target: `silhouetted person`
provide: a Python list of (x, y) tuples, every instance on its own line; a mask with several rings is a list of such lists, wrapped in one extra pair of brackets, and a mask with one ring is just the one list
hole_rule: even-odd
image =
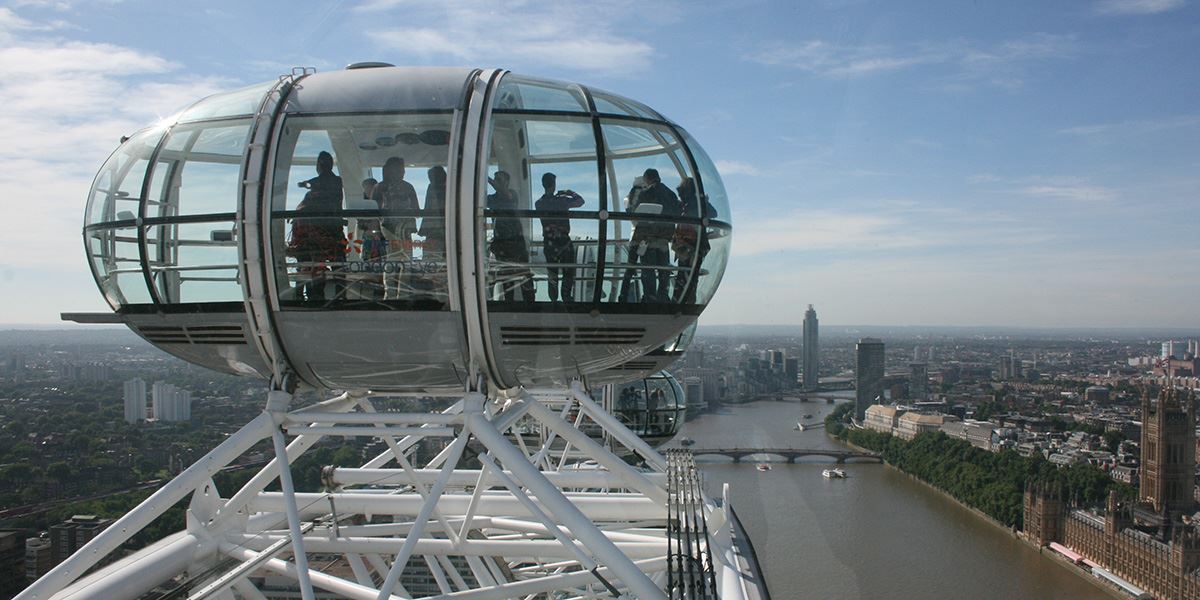
[[(548, 292), (551, 302), (557, 302), (560, 297), (566, 302), (574, 302), (574, 292), (576, 252), (570, 236), (570, 219), (566, 217), (542, 217), (541, 221), (548, 280), (549, 285)], [(563, 190), (556, 192), (556, 174), (546, 173), (541, 177), (545, 193), (535, 202), (535, 209), (540, 212), (565, 212), (572, 208), (578, 208), (584, 205), (584, 199), (578, 194), (570, 190)]]
[(381, 229), (383, 236), (387, 241), (387, 260), (384, 266), (384, 299), (399, 299), (402, 276), (408, 267), (407, 262), (411, 255), (412, 236), (416, 229), (415, 211), (419, 210), (416, 192), (412, 185), (404, 180), (405, 170), (404, 158), (390, 157), (383, 166), (383, 178), (374, 189), (373, 198), (378, 203), (382, 214)]
[[(643, 302), (665, 302), (668, 298), (668, 284), (671, 274), (666, 270), (652, 267), (666, 267), (669, 263), (669, 246), (675, 230), (674, 223), (666, 221), (639, 220), (634, 228), (629, 253), (629, 267), (624, 275), (620, 295), (622, 301), (626, 300), (627, 288), (632, 275), (633, 265), (641, 264), (640, 277), (642, 284)], [(639, 213), (638, 207), (645, 205), (656, 205), (661, 208), (656, 214), (668, 218), (680, 215), (681, 209), (680, 203), (675, 193), (662, 183), (658, 171), (650, 167), (642, 174), (646, 186), (631, 201), (630, 210)]]
[(447, 176), (445, 169), (439, 165), (428, 169), (427, 176), (429, 183), (425, 196), (425, 202), (418, 234), (424, 238), (422, 257), (423, 286), (433, 294), (435, 300), (445, 302), (447, 293), (447, 277), (445, 261), (445, 220), (444, 216)]
[[(317, 177), (300, 182), (298, 186), (309, 190), (297, 208), (297, 215), (293, 222), (292, 235), (288, 245), (289, 253), (301, 263), (297, 273), (302, 276), (297, 285), (297, 298), (306, 301), (324, 301), (327, 273), (340, 269), (346, 255), (347, 244), (344, 232), (345, 222), (341, 215), (343, 196), (342, 179), (333, 173), (333, 157), (329, 152), (321, 151), (318, 155), (316, 167)], [(340, 297), (342, 290), (341, 280), (335, 274), (335, 297)], [(315, 213), (311, 218), (305, 213)]]
[(518, 210), (516, 192), (509, 187), (510, 177), (506, 171), (497, 171), (494, 177), (488, 181), (496, 191), (486, 197), (486, 208), (490, 211), (497, 211), (503, 214), (494, 218), (493, 237), (489, 249), (498, 262), (514, 264), (502, 265), (497, 275), (502, 280), (503, 298), (508, 301), (515, 300), (516, 287), (508, 279), (518, 280), (523, 300), (529, 302), (534, 300), (534, 285), (528, 267), (529, 260), (528, 245), (519, 219), (512, 215), (504, 216), (503, 213)]
[[(698, 278), (702, 262), (711, 248), (704, 225), (678, 224), (671, 244), (675, 253), (677, 265), (681, 270), (675, 272), (672, 300), (688, 304), (694, 304), (696, 300), (696, 285), (685, 294), (688, 282), (688, 273), (692, 266), (693, 256), (696, 260), (696, 272)], [(688, 177), (683, 179), (678, 189), (682, 215), (686, 217), (699, 218), (713, 218), (717, 216), (716, 208), (705, 199), (705, 214), (701, 215), (695, 179)]]

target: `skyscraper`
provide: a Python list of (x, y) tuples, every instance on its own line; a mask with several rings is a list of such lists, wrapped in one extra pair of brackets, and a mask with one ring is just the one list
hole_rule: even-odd
[(861, 338), (856, 346), (856, 418), (860, 421), (864, 419), (866, 407), (882, 401), (883, 391), (884, 365), (885, 346), (882, 340), (874, 338)]
[(809, 303), (803, 323), (803, 339), (802, 362), (803, 390), (808, 391), (816, 391), (819, 387), (819, 347), (818, 320), (813, 306)]
[(143, 379), (138, 378), (125, 381), (123, 398), (124, 402), (124, 419), (129, 423), (135, 423), (139, 421), (145, 421), (147, 417), (146, 394), (146, 385)]

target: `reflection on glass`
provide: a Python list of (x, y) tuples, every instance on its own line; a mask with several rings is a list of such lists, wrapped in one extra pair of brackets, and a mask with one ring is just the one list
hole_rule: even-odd
[(249, 115), (256, 113), (264, 95), (276, 82), (267, 82), (246, 87), (241, 89), (210, 96), (198, 102), (180, 115), (180, 122), (236, 116)]
[(442, 310), (448, 309), (445, 220), (446, 170), (451, 115), (445, 114), (412, 114), (309, 117), (289, 117), (279, 142), (272, 199), (274, 243), (279, 297), (285, 306), (343, 308)]
[(99, 285), (106, 299), (114, 309), (130, 304), (147, 304), (151, 301), (142, 270), (138, 248), (137, 231), (135, 227), (90, 229), (84, 233), (92, 262), (95, 267)]
[(150, 129), (137, 133), (125, 142), (104, 164), (94, 181), (87, 211), (85, 226), (116, 221), (131, 221), (137, 217), (141, 198), (141, 192), (149, 159), (163, 134), (163, 129)]
[(504, 78), (496, 93), (494, 104), (494, 110), (529, 110), (587, 112), (587, 104), (579, 85), (508, 74)]

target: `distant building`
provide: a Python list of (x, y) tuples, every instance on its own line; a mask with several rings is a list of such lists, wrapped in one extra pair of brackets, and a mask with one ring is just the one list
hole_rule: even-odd
[(153, 417), (159, 421), (171, 422), (178, 421), (189, 421), (191, 416), (190, 410), (191, 406), (191, 395), (189, 391), (179, 389), (173, 385), (162, 381), (154, 382), (151, 392)]
[(952, 420), (956, 418), (946, 415), (908, 412), (898, 417), (894, 434), (904, 440), (911, 440), (922, 433), (939, 431), (946, 420)]
[(884, 361), (885, 349), (884, 344), (881, 340), (874, 338), (861, 338), (856, 346), (856, 405), (855, 416), (860, 421), (865, 418), (865, 411), (868, 406), (881, 402), (883, 395)]
[(124, 385), (124, 420), (129, 423), (135, 423), (147, 420), (147, 393), (145, 381), (139, 378), (126, 381)]
[(907, 411), (893, 406), (888, 406), (876, 404), (866, 408), (863, 424), (865, 428), (883, 433), (892, 434), (896, 427), (898, 420)]
[[(1111, 492), (1103, 512), (1069, 508), (1060, 488), (1039, 484), (1027, 485), (1024, 501), (1025, 533), (1030, 540), (1064, 554), (1071, 553), (1089, 562), (1094, 574), (1111, 575), (1158, 598), (1200, 599), (1200, 534), (1194, 525), (1181, 519), (1196, 508), (1193, 496), (1195, 401), (1193, 393), (1167, 386), (1153, 402), (1147, 394), (1142, 400), (1143, 424), (1141, 443), (1143, 462), (1139, 475), (1141, 482), (1138, 501), (1132, 504), (1118, 501), (1116, 492)], [(1114, 467), (1114, 479), (1131, 480), (1135, 472), (1127, 466)]]
[(926, 363), (920, 362), (915, 362), (910, 364), (910, 370), (909, 393), (910, 398), (918, 400), (925, 400), (928, 396), (928, 367)]
[(1195, 432), (1196, 419), (1194, 401), (1191, 392), (1180, 392), (1168, 385), (1153, 402), (1147, 393), (1142, 398), (1141, 460), (1139, 498), (1135, 513), (1144, 519), (1152, 514), (1156, 524), (1167, 525), (1178, 522), (1183, 515), (1191, 515), (1195, 506), (1193, 492), (1196, 461)]
[(31, 582), (45, 575), (55, 565), (53, 543), (44, 533), (41, 537), (31, 537), (26, 539), (25, 544), (24, 566), (25, 578)]
[(50, 540), (53, 547), (53, 559), (55, 564), (63, 561), (113, 523), (113, 519), (101, 519), (94, 515), (76, 515), (68, 520), (50, 527)]
[(1085, 401), (1094, 404), (1108, 404), (1110, 397), (1110, 392), (1108, 388), (1103, 386), (1091, 386), (1085, 389)]
[(813, 306), (809, 304), (805, 314), (803, 325), (803, 337), (802, 360), (803, 390), (808, 391), (816, 391), (819, 387), (819, 344), (818, 319)]
[(703, 380), (699, 377), (692, 376), (684, 378), (683, 382), (683, 386), (685, 393), (686, 404), (688, 412), (700, 413), (707, 408), (707, 402), (705, 397), (705, 393)]
[(785, 378), (789, 387), (794, 388), (797, 386), (799, 378), (799, 360), (795, 357), (787, 357), (785, 360)]

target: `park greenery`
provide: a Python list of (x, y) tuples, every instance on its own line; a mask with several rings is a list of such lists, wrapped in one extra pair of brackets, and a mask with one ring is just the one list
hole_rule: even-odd
[(1059, 485), (1073, 502), (1084, 507), (1102, 504), (1112, 489), (1124, 497), (1132, 496), (1132, 488), (1113, 480), (1104, 472), (1094, 466), (1081, 463), (1062, 468), (1052, 464), (1039, 454), (1025, 457), (1012, 450), (990, 452), (939, 432), (923, 433), (909, 442), (887, 433), (849, 427), (845, 423), (854, 406), (852, 402), (838, 406), (826, 419), (826, 432), (838, 439), (880, 454), (887, 463), (951, 496), (964, 504), (980, 511), (1006, 526), (1018, 528), (1023, 527), (1023, 492), (1032, 482), (1045, 482)]

